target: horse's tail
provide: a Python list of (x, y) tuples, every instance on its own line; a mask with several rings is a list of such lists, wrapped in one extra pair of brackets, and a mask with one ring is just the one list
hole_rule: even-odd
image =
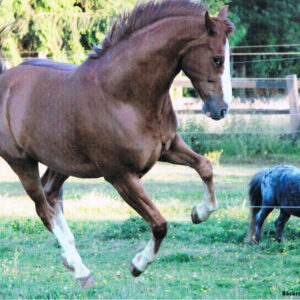
[(261, 171), (255, 174), (249, 184), (249, 191), (250, 211), (250, 226), (248, 236), (248, 240), (252, 240), (254, 235), (256, 222), (256, 216), (258, 212), (259, 212), (261, 208), (260, 207), (262, 204), (262, 200), (261, 183), (264, 176), (266, 172), (266, 170), (261, 170)]

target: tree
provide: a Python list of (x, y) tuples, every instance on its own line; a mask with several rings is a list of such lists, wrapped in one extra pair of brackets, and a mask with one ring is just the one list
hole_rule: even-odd
[[(236, 28), (242, 26), (246, 32), (240, 40), (237, 36), (237, 40), (234, 44), (235, 46), (244, 45), (275, 45), (298, 44), (298, 47), (293, 46), (287, 47), (281, 47), (277, 46), (256, 48), (240, 49), (237, 48), (235, 52), (243, 52), (247, 53), (252, 52), (300, 52), (300, 1), (296, 0), (288, 0), (284, 1), (274, 0), (258, 0), (254, 1), (234, 0), (231, 6), (230, 14), (234, 19), (238, 16), (240, 20), (236, 22)], [(300, 75), (300, 67), (299, 55), (289, 56), (280, 55), (276, 56), (263, 56), (250, 56), (234, 57), (235, 61), (247, 61), (268, 60), (264, 62), (246, 63), (246, 77), (284, 77), (288, 74), (295, 74)], [(290, 59), (295, 57), (298, 59)]]
[(0, 6), (0, 25), (8, 22), (12, 22), (16, 24), (9, 35), (5, 36), (1, 45), (1, 50), (4, 55), (13, 62), (13, 66), (19, 63), (25, 58), (38, 56), (39, 53), (43, 53), (48, 57), (63, 61), (79, 63), (86, 58), (86, 52), (90, 51), (92, 44), (99, 44), (103, 39), (110, 23), (112, 18), (125, 9), (131, 8), (134, 4), (134, 0), (123, 1), (119, 0), (114, 1), (106, 0), (99, 1), (85, 0), (80, 1), (76, 0), (4, 0)]

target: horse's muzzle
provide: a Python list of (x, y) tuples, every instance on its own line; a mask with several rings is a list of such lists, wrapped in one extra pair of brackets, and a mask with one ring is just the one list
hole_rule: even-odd
[(203, 106), (203, 113), (214, 120), (219, 120), (225, 118), (229, 111), (228, 106), (226, 103), (219, 103), (219, 101), (210, 100), (206, 100)]

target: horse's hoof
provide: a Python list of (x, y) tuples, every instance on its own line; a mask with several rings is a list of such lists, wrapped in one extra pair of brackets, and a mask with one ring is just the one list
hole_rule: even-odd
[(64, 254), (62, 254), (61, 257), (63, 265), (70, 271), (73, 272), (75, 271), (74, 267), (73, 267), (69, 265), (67, 260)]
[(142, 271), (138, 270), (131, 262), (130, 269), (131, 273), (134, 277), (138, 277), (141, 273), (142, 275)]
[(256, 241), (254, 240), (250, 240), (248, 243), (249, 246), (253, 246), (256, 245)]
[(253, 239), (249, 241), (248, 244), (248, 245), (252, 246), (257, 245), (260, 243), (260, 238), (259, 240), (257, 239)]
[(76, 280), (81, 288), (87, 289), (93, 287), (95, 285), (95, 281), (93, 277), (90, 272), (90, 274), (88, 276), (80, 278), (76, 278)]
[(192, 221), (194, 224), (198, 224), (202, 222), (199, 218), (196, 210), (196, 207), (194, 207), (192, 211), (191, 216)]

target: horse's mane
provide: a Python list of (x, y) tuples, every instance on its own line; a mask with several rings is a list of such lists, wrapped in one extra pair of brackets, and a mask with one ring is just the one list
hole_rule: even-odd
[(97, 58), (103, 55), (107, 50), (111, 48), (119, 42), (125, 39), (137, 31), (147, 26), (160, 20), (172, 17), (189, 16), (193, 16), (198, 17), (202, 16), (207, 9), (202, 3), (193, 2), (190, 0), (166, 0), (160, 1), (152, 0), (146, 3), (140, 3), (129, 13), (125, 13), (119, 16), (112, 27), (107, 34), (102, 44), (102, 48), (94, 47), (94, 53), (90, 54), (90, 58)]

